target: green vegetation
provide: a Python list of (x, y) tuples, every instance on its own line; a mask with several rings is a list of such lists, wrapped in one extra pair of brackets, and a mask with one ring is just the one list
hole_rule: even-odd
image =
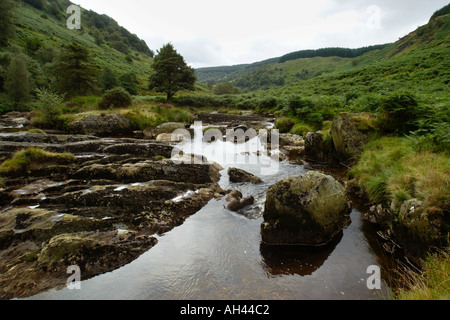
[(7, 71), (7, 75), (4, 84), (5, 90), (13, 104), (13, 107), (17, 110), (23, 110), (23, 104), (31, 100), (30, 94), (31, 90), (30, 81), (30, 74), (28, 70), (25, 58), (21, 55), (16, 56), (12, 57)]
[(39, 121), (42, 126), (47, 128), (51, 128), (55, 127), (58, 115), (61, 115), (62, 111), (60, 107), (64, 99), (64, 97), (47, 89), (41, 89), (43, 90), (37, 89), (37, 96), (36, 109), (41, 112), (41, 116)]
[[(214, 111), (240, 114), (244, 109), (277, 116), (276, 127), (280, 132), (304, 135), (312, 131), (322, 131), (326, 145), (331, 145), (331, 121), (342, 112), (362, 113), (357, 124), (360, 130), (374, 133), (359, 160), (349, 174), (364, 189), (371, 200), (392, 205), (394, 220), (402, 203), (413, 198), (423, 201), (428, 211), (448, 213), (450, 209), (450, 160), (450, 105), (449, 101), (450, 63), (447, 56), (450, 51), (450, 4), (431, 16), (430, 22), (394, 43), (359, 49), (331, 48), (293, 52), (282, 57), (245, 65), (199, 69), (194, 72), (170, 43), (160, 49), (156, 57), (143, 41), (120, 26), (111, 17), (83, 10), (82, 30), (69, 30), (66, 26), (68, 0), (1, 0), (0, 5), (0, 113), (35, 109), (33, 122), (37, 127), (64, 130), (69, 122), (91, 114), (119, 113), (129, 118), (138, 131), (169, 122), (191, 123), (196, 113)], [(413, 280), (420, 285), (418, 291), (426, 293), (410, 298), (448, 298), (448, 254), (441, 257), (435, 256), (425, 263), (424, 276)], [(74, 161), (73, 156), (53, 154), (39, 149), (21, 150), (1, 165), (0, 170), (3, 174), (26, 169), (41, 162)], [(428, 288), (437, 289), (437, 293), (429, 293)], [(402, 292), (397, 298), (409, 298)], [(446, 276), (438, 281), (437, 273)]]
[(450, 161), (448, 156), (442, 153), (435, 153), (428, 151), (418, 151), (414, 143), (411, 139), (399, 137), (384, 137), (372, 140), (366, 147), (358, 163), (350, 172), (350, 178), (356, 178), (372, 200), (378, 203), (390, 202), (397, 211), (404, 200), (416, 198), (424, 202), (427, 208), (431, 210), (439, 209), (443, 212), (450, 210), (450, 195), (449, 191), (450, 179)]
[(368, 52), (376, 50), (382, 49), (388, 45), (386, 44), (382, 45), (379, 45), (360, 48), (356, 49), (340, 48), (326, 48), (315, 50), (304, 50), (290, 53), (279, 58), (279, 63), (283, 63), (287, 61), (301, 59), (305, 58), (324, 57), (330, 57), (353, 58), (358, 57)]
[(116, 87), (116, 88), (110, 90), (105, 93), (102, 99), (99, 103), (99, 107), (100, 109), (123, 108), (128, 107), (132, 104), (132, 100), (131, 96), (124, 88), (120, 87)]
[(6, 45), (11, 37), (14, 35), (13, 16), (13, 12), (15, 4), (12, 0), (2, 0), (0, 3), (0, 47)]
[(0, 167), (0, 173), (4, 174), (8, 174), (13, 173), (17, 171), (27, 170), (34, 164), (39, 164), (51, 162), (65, 163), (69, 163), (74, 162), (75, 158), (72, 154), (66, 153), (60, 154), (48, 152), (38, 148), (30, 148), (23, 150), (19, 151), (9, 160), (3, 162)]
[(149, 89), (151, 90), (155, 89), (156, 91), (165, 93), (167, 96), (167, 101), (170, 102), (175, 93), (183, 89), (188, 90), (195, 90), (194, 86), (196, 81), (194, 70), (186, 64), (183, 57), (175, 50), (172, 44), (167, 44), (160, 49), (154, 60), (153, 66), (154, 72), (150, 77)]
[(65, 93), (69, 98), (77, 95), (86, 95), (99, 92), (98, 79), (101, 71), (93, 65), (91, 59), (88, 49), (82, 47), (79, 43), (73, 42), (64, 49), (62, 54), (59, 58), (59, 60), (55, 66), (54, 73), (56, 77), (57, 86), (59, 93)]
[(396, 300), (450, 300), (450, 284), (449, 280), (450, 276), (450, 255), (448, 249), (447, 251), (438, 253), (430, 254), (428, 258), (424, 261), (422, 271), (420, 274), (413, 271), (407, 270), (401, 273), (401, 281), (404, 288), (401, 288), (395, 291), (392, 298)]

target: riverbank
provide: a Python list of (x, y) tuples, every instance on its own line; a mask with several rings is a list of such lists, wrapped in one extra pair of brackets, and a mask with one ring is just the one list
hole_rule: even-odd
[[(221, 167), (213, 163), (203, 163), (199, 165), (173, 166), (169, 159), (175, 145), (169, 141), (157, 141), (161, 131), (153, 131), (150, 139), (141, 132), (128, 132), (129, 137), (102, 137), (61, 133), (32, 132), (0, 133), (3, 159), (9, 158), (17, 151), (24, 148), (41, 148), (56, 153), (68, 152), (74, 154), (74, 159), (68, 163), (46, 161), (27, 167), (24, 171), (12, 173), (4, 179), (1, 193), (2, 217), (1, 241), (2, 247), (2, 280), (0, 284), (4, 298), (29, 296), (52, 288), (63, 288), (67, 279), (66, 269), (68, 264), (82, 264), (84, 271), (83, 280), (114, 270), (133, 261), (156, 245), (160, 236), (185, 222), (186, 218), (202, 209), (212, 199), (222, 199), (229, 190), (222, 190), (219, 184)], [(348, 178), (349, 166), (316, 163), (305, 157), (305, 142), (301, 137), (294, 135), (281, 135), (280, 140), (281, 150), (280, 159), (300, 168), (321, 171), (334, 177), (345, 186), (354, 205), (365, 217), (365, 225), (379, 226), (370, 219), (372, 202), (354, 190), (354, 186)], [(234, 129), (265, 128), (270, 119), (250, 114), (224, 115), (209, 112), (196, 120), (204, 120), (205, 125)], [(392, 254), (396, 244), (385, 232), (385, 228), (373, 231), (372, 247), (381, 247), (380, 256), (387, 255), (393, 260), (404, 255), (401, 249)], [(250, 218), (259, 216), (264, 197), (262, 196), (244, 215)], [(381, 265), (387, 275), (394, 264), (390, 261)], [(9, 123), (24, 125), (27, 121), (8, 119)], [(270, 257), (271, 264), (279, 264)], [(260, 150), (254, 154), (260, 157)], [(172, 124), (165, 129), (174, 128)], [(26, 127), (17, 128), (28, 131)]]

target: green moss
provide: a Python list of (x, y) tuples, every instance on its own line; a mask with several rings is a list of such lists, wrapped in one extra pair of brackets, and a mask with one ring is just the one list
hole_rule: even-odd
[(72, 154), (68, 153), (64, 153), (60, 154), (48, 152), (38, 148), (29, 148), (16, 152), (13, 157), (9, 160), (4, 161), (0, 168), (0, 172), (7, 173), (15, 172), (23, 170), (27, 170), (33, 163), (41, 163), (49, 161), (56, 161), (64, 163), (68, 163), (72, 162), (76, 159)]
[(290, 131), (291, 134), (295, 134), (303, 136), (310, 132), (314, 132), (314, 131), (309, 125), (303, 124), (297, 124), (293, 126), (293, 127)]
[(290, 118), (288, 118), (284, 117), (286, 118), (281, 118), (276, 121), (275, 128), (279, 130), (281, 134), (282, 133), (289, 133), (294, 126), (295, 124), (294, 120)]

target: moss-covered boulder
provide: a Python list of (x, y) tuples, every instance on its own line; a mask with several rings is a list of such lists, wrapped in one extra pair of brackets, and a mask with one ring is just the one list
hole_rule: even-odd
[(311, 171), (304, 175), (280, 181), (268, 190), (264, 214), (264, 221), (261, 227), (262, 240), (266, 243), (273, 244), (291, 244), (320, 245), (328, 243), (347, 226), (350, 221), (349, 213), (350, 207), (345, 195), (345, 188), (331, 176)]
[(420, 263), (419, 259), (426, 259), (427, 253), (437, 248), (446, 248), (449, 244), (449, 236), (450, 216), (441, 210), (427, 207), (423, 202), (417, 199), (411, 199), (404, 202), (400, 208), (398, 220), (394, 225), (394, 230), (395, 236), (405, 250), (406, 255), (416, 263)]
[(332, 140), (339, 160), (351, 163), (356, 160), (362, 152), (365, 145), (367, 144), (370, 133), (375, 131), (376, 115), (365, 113), (356, 114), (342, 113), (333, 120), (331, 131)]
[(103, 115), (91, 115), (75, 121), (69, 123), (67, 128), (69, 132), (80, 134), (99, 136), (119, 135), (124, 134), (132, 134), (134, 129), (133, 125), (130, 119), (120, 114), (111, 114), (107, 115), (101, 114)]

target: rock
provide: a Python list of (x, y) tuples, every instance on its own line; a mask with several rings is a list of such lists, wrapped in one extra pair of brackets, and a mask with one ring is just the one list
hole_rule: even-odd
[(345, 188), (332, 177), (316, 172), (311, 171), (304, 175), (284, 180), (274, 185), (268, 190), (264, 213), (264, 222), (261, 227), (262, 238), (264, 242), (271, 244), (291, 244), (320, 245), (328, 243), (347, 226), (350, 220), (349, 214), (350, 207), (345, 195)]
[(303, 146), (285, 146), (280, 148), (285, 152), (285, 154), (288, 160), (292, 161), (301, 159), (305, 154), (305, 147)]
[(235, 212), (240, 210), (247, 206), (252, 205), (255, 201), (254, 197), (251, 196), (243, 199), (243, 195), (240, 191), (234, 190), (226, 197), (226, 201), (229, 202), (227, 209)]
[(232, 200), (227, 207), (228, 210), (233, 211), (235, 212), (240, 210), (247, 206), (251, 205), (255, 202), (254, 197), (251, 196), (240, 200), (236, 199)]
[(132, 156), (147, 157), (162, 156), (166, 158), (170, 158), (174, 147), (163, 144), (151, 143), (118, 143), (113, 145), (105, 147), (103, 150), (103, 153), (108, 154), (122, 155), (127, 154), (134, 155)]
[(180, 135), (182, 134), (175, 135), (171, 133), (162, 133), (157, 136), (156, 141), (161, 142), (182, 142), (184, 139), (184, 135)]
[(448, 232), (449, 218), (443, 211), (429, 208), (421, 201), (417, 199), (412, 199), (404, 202), (400, 208), (398, 222), (394, 224), (394, 236), (400, 243), (405, 250), (406, 255), (415, 262), (420, 264), (419, 259), (424, 259), (431, 250), (438, 248), (446, 248), (449, 244)]
[(309, 161), (327, 162), (330, 160), (330, 156), (331, 146), (324, 141), (324, 137), (322, 133), (318, 132), (311, 132), (306, 135), (305, 140), (305, 154)]
[(355, 162), (362, 152), (365, 145), (368, 141), (369, 134), (373, 131), (372, 122), (376, 119), (375, 115), (365, 113), (357, 114), (342, 113), (333, 120), (331, 134), (335, 150), (337, 151), (337, 155), (340, 161)]
[(279, 137), (279, 143), (281, 147), (286, 146), (293, 146), (300, 147), (305, 146), (305, 142), (302, 136), (293, 134), (280, 134)]
[(128, 118), (119, 114), (110, 114), (108, 115), (94, 115), (88, 116), (80, 120), (72, 122), (68, 124), (68, 130), (73, 133), (77, 133), (91, 135), (99, 136), (118, 135), (132, 135), (134, 130), (132, 123)]
[(171, 122), (167, 122), (169, 123), (164, 123), (159, 126), (153, 130), (153, 135), (157, 137), (158, 135), (163, 134), (171, 134), (175, 131), (181, 129), (186, 129), (186, 125), (183, 123)]
[(234, 191), (231, 191), (228, 195), (225, 200), (228, 202), (230, 202), (234, 200), (235, 199), (242, 199), (243, 196), (241, 192), (237, 190), (232, 190)]
[(258, 184), (263, 182), (260, 178), (243, 170), (235, 168), (229, 168), (228, 172), (230, 181), (233, 182), (238, 183), (243, 182), (247, 182), (255, 184)]
[(97, 164), (86, 166), (75, 172), (71, 176), (72, 179), (80, 179), (84, 180), (99, 179), (106, 179), (126, 183), (146, 182), (153, 180), (164, 180), (176, 182), (187, 182), (195, 184), (199, 184), (216, 183), (220, 178), (220, 174), (217, 166), (213, 164), (176, 164), (169, 160), (164, 160), (160, 161), (148, 161), (135, 163), (115, 164)]

